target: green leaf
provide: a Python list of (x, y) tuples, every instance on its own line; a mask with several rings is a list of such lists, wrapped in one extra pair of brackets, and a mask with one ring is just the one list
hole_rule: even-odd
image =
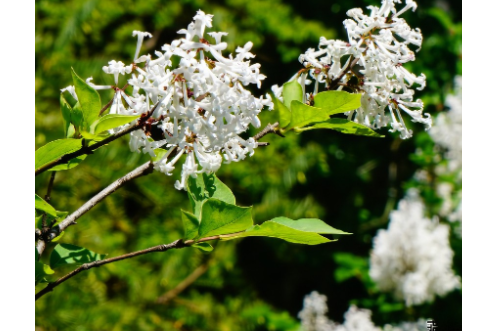
[(64, 121), (64, 134), (67, 138), (68, 134), (69, 128), (71, 124), (71, 117), (72, 109), (65, 99), (62, 93), (61, 92), (60, 99), (60, 106), (62, 114)]
[(201, 221), (198, 232), (198, 239), (210, 236), (233, 233), (243, 231), (253, 225), (251, 213), (252, 207), (239, 207), (214, 198), (210, 198), (203, 204), (201, 214)]
[(329, 119), (329, 111), (325, 109), (320, 108), (312, 107), (303, 103), (299, 101), (293, 100), (291, 107), (292, 120), (287, 129), (290, 129), (295, 127), (300, 128), (312, 123), (324, 121)]
[(308, 232), (312, 232), (322, 234), (336, 234), (341, 235), (352, 234), (334, 228), (330, 226), (321, 220), (313, 218), (294, 220), (284, 217), (278, 217), (271, 220), (272, 221), (300, 231)]
[(304, 104), (299, 101), (292, 101), (291, 106), (292, 119), (288, 129), (296, 127), (300, 128), (312, 123), (322, 122), (328, 120), (330, 116), (339, 113), (341, 113), (359, 108), (361, 104), (360, 102), (361, 94), (353, 94), (342, 91), (325, 91), (317, 94), (314, 99), (314, 107)]
[[(291, 111), (271, 92), (271, 94), (272, 100), (274, 104), (274, 109), (271, 111), (274, 112), (280, 127), (283, 128), (290, 124), (291, 120)], [(272, 124), (275, 122), (271, 122)]]
[(231, 190), (213, 174), (210, 175), (203, 173), (202, 176), (196, 176), (198, 178), (188, 177), (187, 188), (189, 198), (192, 205), (193, 211), (197, 218), (201, 219), (201, 211), (203, 203), (210, 198), (214, 198), (230, 204), (235, 204), (235, 198)]
[(62, 171), (71, 169), (79, 165), (87, 156), (86, 154), (85, 154), (72, 159), (68, 161), (68, 163), (58, 165), (49, 169), (49, 171)]
[(65, 232), (66, 231), (62, 231), (59, 235), (50, 241), (50, 242), (54, 243), (52, 242), (57, 242), (64, 236)]
[(328, 110), (328, 115), (331, 115), (345, 112), (357, 109), (361, 106), (361, 94), (356, 94), (350, 93), (343, 91), (324, 91), (319, 93), (314, 96), (314, 107), (321, 108)]
[(78, 133), (82, 130), (84, 122), (83, 112), (81, 106), (81, 105), (78, 101), (73, 108), (71, 115), (71, 121), (73, 124), (75, 128), (76, 133)]
[(316, 245), (331, 242), (337, 240), (330, 240), (318, 234), (319, 233), (301, 231), (274, 221), (266, 221), (260, 225), (256, 225), (235, 236), (229, 236), (221, 237), (222, 240), (228, 240), (246, 237), (269, 237), (278, 238), (293, 243), (312, 245)]
[(72, 75), (76, 93), (82, 110), (84, 122), (84, 126), (88, 132), (89, 131), (91, 124), (98, 119), (101, 108), (101, 102), (100, 97), (97, 91), (89, 85), (75, 73), (74, 69), (72, 69)]
[(127, 115), (113, 114), (109, 114), (102, 117), (93, 125), (94, 129), (93, 133), (98, 134), (102, 132), (105, 132), (111, 129), (127, 124), (140, 117), (140, 115)]
[(196, 248), (206, 253), (213, 251), (213, 247), (208, 243), (204, 242), (200, 243), (197, 243), (190, 246)]
[(37, 250), (35, 247), (35, 284), (37, 284), (41, 282), (47, 282), (47, 281), (44, 276), (49, 275), (54, 273), (54, 272), (49, 266), (43, 263), (38, 261), (39, 259), (39, 255)]
[(58, 216), (56, 210), (42, 198), (35, 194), (35, 209), (39, 210), (55, 218)]
[(155, 150), (154, 148), (155, 157), (152, 157), (152, 161), (154, 162), (157, 162), (161, 160), (162, 158), (168, 151), (164, 149), (160, 148), (156, 148)]
[[(83, 130), (83, 131), (80, 132), (82, 137), (85, 138), (86, 141), (91, 142), (89, 141), (96, 142), (101, 141), (108, 137), (110, 135), (108, 134), (99, 134), (101, 135), (91, 133)], [(87, 145), (90, 146), (91, 144)]]
[(182, 212), (182, 220), (184, 233), (183, 234), (183, 239), (184, 241), (195, 238), (198, 234), (198, 230), (200, 223), (197, 217), (194, 215), (186, 211), (181, 210)]
[(39, 148), (35, 153), (35, 169), (38, 169), (42, 166), (58, 159), (64, 155), (69, 154), (78, 150), (82, 147), (82, 139), (67, 138), (53, 141)]
[(57, 244), (52, 252), (50, 256), (50, 267), (54, 269), (61, 266), (73, 264), (79, 265), (103, 259), (105, 255), (95, 253), (85, 248), (84, 248), (69, 244)]
[(338, 118), (334, 118), (323, 122), (317, 123), (305, 128), (299, 129), (296, 131), (304, 131), (316, 129), (330, 129), (346, 134), (350, 134), (366, 136), (375, 137), (384, 137), (373, 130), (364, 125), (349, 121), (345, 119)]
[(297, 79), (291, 80), (293, 81), (288, 82), (283, 85), (283, 90), (282, 94), (284, 102), (284, 106), (292, 111), (292, 101), (296, 100), (297, 101), (301, 102), (303, 99), (303, 91), (301, 86)]

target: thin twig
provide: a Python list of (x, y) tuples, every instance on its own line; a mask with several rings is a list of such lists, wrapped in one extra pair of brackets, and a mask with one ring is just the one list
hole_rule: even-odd
[(50, 202), (51, 198), (51, 193), (53, 186), (56, 173), (54, 170), (51, 174), (49, 182), (47, 189), (47, 192), (45, 196), (45, 200), (46, 202)]
[(155, 246), (150, 248), (130, 253), (115, 257), (83, 264), (79, 267), (71, 272), (60, 278), (56, 281), (48, 284), (45, 288), (38, 292), (35, 296), (35, 300), (37, 300), (41, 297), (47, 293), (51, 292), (55, 287), (59, 285), (83, 271), (110, 263), (119, 261), (154, 252), (162, 252), (166, 251), (170, 249), (181, 248), (186, 247), (182, 240), (177, 240), (169, 244)]
[(202, 275), (207, 271), (209, 266), (209, 262), (205, 262), (207, 263), (202, 264), (198, 267), (187, 277), (174, 288), (164, 294), (157, 299), (157, 303), (161, 304), (165, 304), (174, 298), (191, 285)]
[(40, 297), (53, 290), (57, 286), (81, 272), (96, 267), (106, 264), (130, 258), (149, 253), (166, 251), (170, 249), (177, 249), (187, 247), (193, 245), (193, 244), (226, 238), (235, 237), (244, 231), (223, 235), (218, 235), (207, 237), (197, 240), (190, 240), (184, 241), (181, 239), (175, 241), (169, 244), (155, 246), (150, 248), (130, 253), (115, 257), (84, 264), (54, 282), (49, 284), (35, 295), (35, 300), (39, 299)]
[(55, 160), (46, 164), (35, 170), (35, 176), (40, 174), (57, 165), (63, 164), (74, 158), (87, 154), (91, 154), (95, 150), (123, 136), (144, 126), (155, 110), (161, 103), (160, 100), (151, 110), (143, 116), (134, 124), (125, 129), (106, 138), (90, 146), (83, 146), (78, 150), (72, 153), (66, 154)]
[(150, 173), (153, 171), (153, 161), (149, 161), (144, 164), (130, 172), (124, 176), (118, 179), (97, 194), (89, 200), (79, 208), (51, 230), (49, 240), (51, 240), (56, 237), (69, 226), (76, 224), (76, 220), (79, 218), (112, 193), (114, 192), (126, 183), (132, 180)]
[(40, 238), (37, 242), (36, 248), (38, 252), (38, 261), (41, 257), (41, 253), (42, 254), (46, 246), (46, 241)]
[(125, 135), (142, 127), (143, 125), (140, 121), (117, 133), (112, 135), (105, 139), (94, 144), (90, 146), (83, 146), (78, 150), (72, 153), (66, 154), (55, 160), (46, 164), (35, 170), (35, 176), (40, 174), (57, 165), (66, 163), (70, 160), (75, 158), (87, 154), (91, 154), (95, 150), (102, 146), (107, 144)]
[(270, 133), (275, 133), (283, 137), (285, 137), (277, 130), (280, 123), (276, 122), (273, 124), (269, 123), (263, 130), (258, 133), (253, 137), (255, 141), (257, 141), (266, 135)]

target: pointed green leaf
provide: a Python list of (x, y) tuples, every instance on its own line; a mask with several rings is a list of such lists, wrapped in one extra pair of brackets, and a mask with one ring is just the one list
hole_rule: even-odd
[(284, 217), (278, 217), (271, 220), (272, 221), (300, 231), (308, 232), (312, 232), (322, 234), (337, 234), (341, 235), (348, 234), (352, 234), (334, 228), (330, 226), (321, 220), (312, 218), (304, 219), (294, 220)]
[(62, 171), (71, 169), (79, 165), (87, 156), (86, 154), (85, 154), (72, 159), (68, 161), (68, 163), (58, 165), (49, 169), (49, 171)]
[(129, 123), (140, 117), (140, 115), (130, 115), (112, 114), (108, 114), (98, 119), (98, 121), (94, 123), (94, 129), (93, 133), (98, 134), (115, 128)]
[[(111, 134), (99, 134), (101, 135), (91, 133), (83, 130), (83, 131), (80, 132), (82, 137), (86, 139), (85, 140), (89, 142), (89, 141), (96, 142), (101, 141), (108, 137)], [(89, 146), (91, 145), (90, 143)]]
[(53, 141), (39, 148), (35, 153), (35, 169), (38, 169), (42, 166), (58, 159), (64, 155), (69, 154), (78, 150), (82, 147), (82, 140), (80, 139), (67, 138)]
[(329, 111), (325, 109), (320, 108), (312, 107), (303, 103), (299, 101), (294, 100), (291, 105), (291, 109), (292, 119), (287, 129), (298, 127), (300, 128), (312, 123), (321, 122), (329, 119)]
[[(274, 109), (271, 111), (276, 113), (276, 117), (280, 127), (283, 128), (290, 124), (291, 118), (291, 111), (271, 92), (271, 94), (272, 100), (274, 104)], [(276, 122), (271, 122), (272, 124)]]
[(60, 99), (60, 106), (62, 114), (64, 121), (64, 134), (67, 138), (68, 135), (67, 135), (69, 128), (71, 124), (71, 117), (72, 109), (65, 99), (62, 93), (61, 92)]
[(312, 245), (316, 245), (331, 242), (337, 240), (330, 240), (318, 234), (319, 233), (301, 231), (273, 221), (266, 221), (260, 225), (256, 225), (235, 236), (231, 236), (221, 237), (222, 240), (229, 240), (238, 238), (258, 236), (259, 237), (269, 237), (278, 238), (293, 243)]
[(196, 216), (186, 211), (181, 210), (182, 212), (182, 220), (184, 233), (183, 234), (183, 238), (182, 238), (184, 241), (195, 238), (198, 234), (198, 230), (200, 223)]
[(73, 108), (72, 110), (71, 117), (71, 121), (73, 124), (75, 128), (76, 133), (79, 133), (83, 128), (83, 124), (84, 120), (83, 113), (81, 106), (81, 105), (78, 101)]
[(187, 184), (187, 189), (189, 198), (192, 205), (194, 214), (200, 219), (202, 206), (205, 201), (210, 198), (215, 198), (230, 204), (235, 204), (235, 198), (231, 190), (213, 174), (210, 175), (203, 173), (202, 176), (197, 176), (197, 178), (189, 177)]
[(43, 199), (37, 195), (35, 193), (35, 209), (39, 210), (55, 218), (57, 217), (57, 211), (49, 204)]
[(62, 231), (59, 235), (50, 241), (50, 242), (54, 243), (52, 242), (57, 242), (64, 236), (65, 232), (66, 231)]
[(52, 252), (50, 256), (50, 266), (53, 270), (58, 267), (66, 265), (73, 264), (79, 265), (103, 259), (105, 255), (95, 253), (85, 248), (69, 244), (57, 244)]
[(297, 79), (295, 79), (289, 82), (288, 82), (283, 85), (283, 90), (282, 94), (284, 102), (284, 106), (292, 111), (292, 101), (296, 100), (297, 101), (302, 102), (303, 100), (303, 91), (301, 86)]
[(317, 123), (305, 128), (299, 129), (296, 131), (304, 131), (316, 129), (331, 129), (346, 134), (350, 134), (366, 136), (377, 137), (384, 137), (368, 127), (367, 126), (343, 119), (339, 118), (334, 118), (323, 122)]
[(35, 247), (35, 284), (37, 284), (41, 282), (48, 282), (45, 278), (46, 275), (49, 275), (54, 273), (54, 271), (47, 265), (41, 262), (39, 262), (39, 255), (37, 250)]
[(72, 75), (76, 93), (82, 110), (84, 122), (84, 126), (88, 132), (89, 131), (91, 124), (98, 119), (101, 108), (101, 102), (100, 97), (97, 91), (89, 85), (75, 73), (74, 69), (72, 69)]
[(198, 249), (206, 253), (213, 251), (213, 248), (209, 243), (203, 242), (201, 243), (197, 243), (190, 246)]
[(350, 93), (343, 91), (324, 91), (319, 93), (314, 96), (314, 107), (318, 108), (322, 108), (328, 110), (328, 115), (331, 115), (345, 112), (357, 109), (361, 106), (361, 94)]
[(253, 225), (253, 222), (251, 214), (252, 207), (239, 207), (211, 197), (203, 204), (201, 214), (201, 221), (198, 232), (198, 239), (210, 236), (233, 233), (243, 231)]

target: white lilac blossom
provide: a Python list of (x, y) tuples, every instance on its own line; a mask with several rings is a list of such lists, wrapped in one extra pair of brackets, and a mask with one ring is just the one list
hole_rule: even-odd
[(416, 76), (408, 71), (402, 64), (415, 60), (415, 55), (408, 45), (413, 45), (420, 48), (423, 39), (419, 29), (412, 29), (400, 15), (410, 9), (415, 10), (417, 5), (414, 1), (406, 0), (406, 4), (399, 12), (395, 7), (395, 2), (400, 4), (401, 0), (383, 0), (381, 8), (369, 5), (370, 15), (364, 14), (361, 8), (350, 9), (346, 14), (351, 18), (344, 21), (349, 41), (331, 40), (321, 37), (318, 49), (309, 48), (298, 60), (306, 67), (299, 72), (304, 77), (302, 86), (312, 83), (305, 78), (311, 78), (315, 81), (313, 94), (319, 93), (319, 89), (343, 89), (362, 94), (360, 109), (347, 113), (349, 120), (377, 129), (390, 125), (392, 132), (398, 131), (403, 139), (411, 137), (413, 132), (408, 129), (401, 114), (407, 113), (414, 122), (423, 123), (428, 130), (432, 122), (429, 114), (423, 114), (423, 103), (420, 99), (414, 100), (414, 86), (418, 91), (425, 87), (425, 75)]
[(425, 329), (425, 320), (420, 320), (417, 322), (404, 322), (396, 326), (386, 325), (382, 328), (375, 325), (371, 319), (372, 313), (369, 309), (361, 309), (352, 304), (344, 315), (344, 321), (342, 325), (329, 319), (326, 315), (328, 308), (326, 303), (327, 297), (314, 291), (304, 297), (303, 309), (297, 314), (301, 321), (301, 331), (390, 331), (419, 331)]
[[(440, 162), (435, 169), (435, 173), (439, 176), (450, 175), (454, 175), (455, 182), (442, 182), (437, 185), (436, 192), (443, 202), (438, 214), (453, 222), (457, 221), (462, 222), (462, 191), (457, 187), (461, 187), (462, 175), (462, 77), (458, 75), (455, 79), (455, 86), (454, 93), (447, 96), (445, 103), (448, 110), (439, 114), (435, 119), (435, 125), (429, 133), (436, 145), (442, 148), (444, 158), (447, 162), (447, 164)], [(461, 228), (458, 228), (460, 234), (461, 236)]]
[(324, 295), (322, 295), (315, 291), (314, 291), (304, 297), (303, 308), (298, 314), (299, 319), (300, 317), (301, 323), (302, 331), (331, 331), (335, 330), (336, 324), (327, 317), (326, 314), (328, 310), (327, 303), (327, 297)]
[(391, 213), (388, 229), (379, 231), (373, 242), (373, 250), (371, 254), (370, 276), (382, 291), (392, 291), (398, 299), (403, 300), (408, 306), (421, 304), (434, 299), (435, 295), (443, 295), (459, 287), (461, 279), (453, 273), (452, 267), (453, 252), (449, 243), (449, 226), (424, 217), (424, 206), (415, 190), (409, 190), (406, 197), (400, 201), (398, 209)]
[(445, 103), (448, 108), (448, 110), (439, 114), (435, 120), (435, 125), (429, 133), (435, 143), (445, 149), (446, 149), (445, 157), (448, 161), (448, 169), (436, 169), (436, 172), (440, 173), (455, 172), (460, 171), (460, 176), (461, 178), (462, 158), (462, 77), (458, 76), (455, 80), (455, 93), (447, 96)]
[[(185, 161), (182, 167), (181, 178), (174, 186), (178, 189), (184, 189), (189, 176), (195, 177), (201, 173), (211, 173), (217, 171), (222, 163), (236, 162), (252, 155), (257, 145), (253, 138), (244, 139), (239, 136), (251, 125), (257, 128), (261, 125), (258, 115), (264, 106), (273, 107), (270, 98), (256, 98), (244, 87), (250, 84), (260, 85), (265, 78), (260, 72), (260, 64), (249, 62), (254, 56), (250, 51), (253, 45), (250, 41), (236, 49), (236, 54), (225, 57), (222, 53), (228, 45), (220, 39), (228, 33), (220, 32), (210, 32), (211, 40), (206, 40), (205, 30), (212, 27), (212, 16), (199, 10), (187, 28), (177, 31), (182, 37), (162, 46), (161, 51), (155, 51), (154, 55), (139, 56), (144, 37), (152, 37), (148, 32), (133, 31), (133, 36), (137, 36), (137, 47), (133, 64), (126, 66), (123, 62), (110, 61), (108, 66), (103, 67), (104, 72), (113, 75), (116, 86), (119, 74), (130, 76), (127, 82), (133, 90), (129, 95), (115, 86), (116, 93), (108, 113), (113, 114), (139, 115), (148, 113), (155, 107), (150, 123), (141, 130), (131, 132), (130, 147), (132, 151), (147, 153), (156, 158), (156, 148), (162, 147), (168, 149), (156, 163), (154, 168), (170, 176), (181, 156), (185, 155)], [(155, 133), (152, 140), (152, 128)]]

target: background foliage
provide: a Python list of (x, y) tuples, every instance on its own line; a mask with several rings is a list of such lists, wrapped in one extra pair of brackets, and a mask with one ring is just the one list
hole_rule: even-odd
[[(416, 133), (412, 139), (403, 141), (383, 129), (383, 139), (345, 135), (325, 130), (281, 137), (266, 136), (271, 145), (243, 162), (222, 167), (218, 175), (235, 193), (238, 205), (254, 207), (254, 220), (260, 222), (282, 215), (292, 218), (318, 217), (335, 227), (354, 234), (334, 243), (316, 246), (300, 246), (274, 239), (254, 238), (219, 243), (212, 254), (205, 255), (193, 248), (154, 254), (108, 265), (79, 275), (36, 302), (36, 324), (39, 330), (292, 330), (300, 327), (296, 315), (301, 310), (303, 297), (314, 289), (328, 296), (329, 318), (339, 322), (351, 303), (373, 310), (373, 318), (377, 325), (432, 316), (444, 329), (461, 329), (461, 291), (456, 291), (430, 304), (409, 308), (376, 290), (368, 275), (368, 255), (377, 229), (387, 227), (388, 215), (402, 196), (416, 170), (435, 164), (431, 156), (432, 142), (421, 126), (407, 123)], [(187, 26), (198, 9), (214, 15), (214, 30), (228, 32), (229, 51), (251, 40), (262, 72), (268, 76), (260, 92), (268, 92), (271, 85), (284, 82), (301, 67), (296, 58), (309, 47), (317, 47), (319, 37), (344, 38), (343, 22), (347, 9), (380, 3), (372, 0), (324, 1), (199, 0), (165, 1), (94, 0), (78, 1), (38, 0), (36, 6), (36, 148), (63, 136), (63, 123), (59, 108), (59, 89), (71, 84), (71, 65), (81, 77), (93, 76), (95, 82), (112, 84), (111, 77), (100, 69), (113, 59), (131, 63), (135, 47), (132, 30), (150, 31), (154, 37), (145, 42), (143, 52), (150, 52), (177, 37), (176, 31)], [(89, 248), (95, 252), (112, 256), (172, 241), (181, 236), (180, 208), (190, 210), (187, 193), (173, 189), (174, 178), (155, 173), (130, 183), (106, 199), (65, 233), (61, 241)], [(451, 91), (454, 75), (461, 75), (461, 1), (433, 1), (421, 0), (417, 11), (406, 16), (411, 27), (420, 27), (425, 37), (423, 47), (410, 69), (427, 74), (427, 88), (419, 94), (426, 104), (426, 111), (434, 114), (444, 109), (444, 97)], [(113, 142), (111, 148), (99, 149), (74, 171), (57, 173), (51, 203), (59, 210), (73, 211), (105, 186), (147, 160), (144, 156), (130, 152), (125, 138)], [(163, 305), (155, 301), (195, 272), (202, 275), (181, 293)], [(441, 202), (432, 187), (423, 187), (421, 192), (433, 213)], [(461, 276), (461, 239), (452, 235), (451, 242), (455, 251), (454, 270)], [(44, 196), (49, 177), (48, 173), (36, 177), (36, 194)], [(102, 101), (108, 100), (109, 95), (102, 94)]]

